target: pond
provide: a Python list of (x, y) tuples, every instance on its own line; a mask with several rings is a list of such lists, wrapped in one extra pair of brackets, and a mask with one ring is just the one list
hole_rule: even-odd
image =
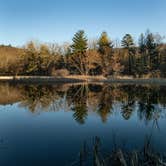
[(76, 159), (85, 140), (90, 147), (95, 137), (99, 137), (102, 143), (103, 152), (109, 152), (116, 146), (130, 151), (134, 149), (139, 150), (144, 147), (145, 141), (148, 139), (153, 150), (158, 153), (164, 154), (166, 150), (166, 86), (154, 85), (146, 85), (106, 84), (66, 84), (40, 85), (10, 84), (4, 83), (0, 85), (0, 165), (5, 166), (39, 166), (52, 165), (56, 166), (71, 165)]

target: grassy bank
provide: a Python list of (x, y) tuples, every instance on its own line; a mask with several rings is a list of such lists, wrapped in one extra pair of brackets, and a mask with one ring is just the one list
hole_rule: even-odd
[(0, 76), (0, 82), (15, 82), (32, 83), (41, 83), (39, 82), (46, 83), (75, 83), (84, 82), (93, 83), (97, 82), (104, 83), (130, 83), (147, 84), (151, 84), (155, 83), (160, 84), (166, 84), (166, 79), (164, 78), (143, 78), (119, 77), (109, 77), (107, 78), (103, 76), (87, 76), (75, 75), (71, 75), (69, 76), (62, 76), (57, 77), (51, 76)]

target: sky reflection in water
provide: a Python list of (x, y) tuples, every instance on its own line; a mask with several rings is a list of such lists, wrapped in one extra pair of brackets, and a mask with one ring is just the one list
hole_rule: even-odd
[(113, 147), (115, 140), (117, 145), (129, 149), (140, 149), (144, 144), (145, 138), (151, 135), (151, 144), (155, 150), (161, 153), (165, 153), (166, 147), (165, 137), (166, 135), (166, 106), (166, 86), (152, 85), (106, 85), (108, 84), (100, 85), (18, 85), (0, 84), (0, 164), (5, 166), (12, 165), (67, 165), (73, 161), (78, 154), (81, 146), (84, 141), (91, 143), (93, 138), (97, 136), (101, 138), (104, 149), (110, 151)]

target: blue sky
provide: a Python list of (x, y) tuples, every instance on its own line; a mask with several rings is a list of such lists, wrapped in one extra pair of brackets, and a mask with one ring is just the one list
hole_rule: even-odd
[(121, 39), (126, 33), (131, 33), (137, 40), (137, 38), (141, 32), (145, 32), (148, 27), (152, 32), (158, 32), (163, 35), (166, 35), (166, 0), (0, 0), (0, 44), (10, 44), (18, 46), (21, 46), (30, 40), (38, 40), (44, 42), (59, 42), (61, 43), (65, 41), (70, 42), (75, 32), (80, 29), (84, 29), (89, 39), (90, 38), (94, 38), (99, 36), (102, 31), (107, 31), (110, 37), (114, 39), (117, 38)]

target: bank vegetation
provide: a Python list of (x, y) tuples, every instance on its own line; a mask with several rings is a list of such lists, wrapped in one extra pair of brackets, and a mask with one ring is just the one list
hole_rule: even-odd
[(75, 34), (73, 38), (72, 43), (66, 43), (59, 45), (54, 43), (50, 44), (46, 43), (39, 43), (32, 41), (28, 42), (24, 47), (18, 48), (10, 46), (0, 45), (0, 76), (15, 76), (20, 75), (25, 76), (52, 76), (61, 77), (75, 75), (84, 75), (109, 77), (122, 78), (160, 78), (166, 76), (166, 45), (164, 42), (163, 37), (158, 34), (151, 33), (149, 30), (141, 34), (138, 41), (134, 41), (134, 38), (130, 34), (126, 34), (121, 41), (111, 39), (106, 32), (103, 32), (99, 38), (99, 39), (88, 40), (84, 31), (80, 30)]

